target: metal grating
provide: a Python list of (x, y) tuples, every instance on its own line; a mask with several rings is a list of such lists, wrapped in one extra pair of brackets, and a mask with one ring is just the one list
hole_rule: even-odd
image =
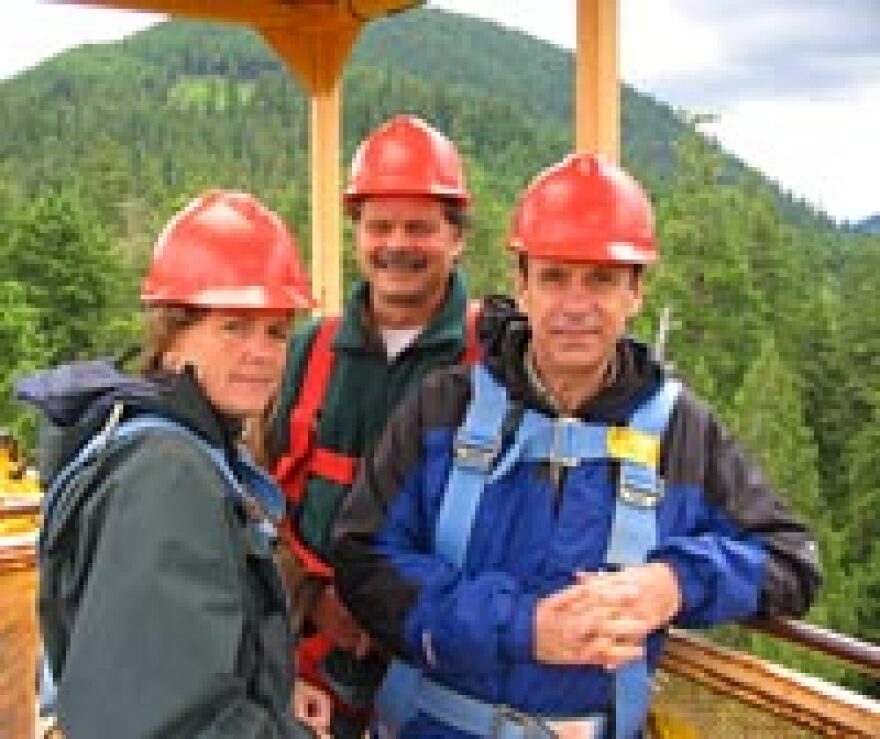
[(653, 739), (701, 739), (705, 737), (715, 739), (755, 739), (761, 737), (771, 737), (775, 739), (812, 739), (826, 735), (794, 724), (789, 720), (752, 704), (739, 700), (735, 695), (722, 693), (708, 686), (686, 678), (659, 671), (655, 679), (655, 696), (651, 714), (649, 736)]

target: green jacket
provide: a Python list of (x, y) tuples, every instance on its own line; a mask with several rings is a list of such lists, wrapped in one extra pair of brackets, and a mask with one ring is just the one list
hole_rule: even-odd
[[(246, 513), (230, 500), (224, 478), (204, 450), (177, 432), (154, 428), (130, 439), (111, 442), (104, 453), (83, 468), (64, 489), (46, 526), (41, 544), (40, 617), (46, 651), (58, 684), (57, 712), (61, 728), (68, 739), (99, 737), (221, 737), (286, 738), (312, 736), (293, 722), (290, 712), (291, 638), (286, 598), (271, 552), (257, 542), (246, 523)], [(105, 394), (125, 398), (129, 414), (153, 412), (184, 425), (217, 449), (224, 449), (234, 467), (234, 427), (215, 413), (195, 383), (185, 374), (159, 384), (126, 379)], [(72, 449), (93, 435), (106, 416), (106, 405), (94, 404), (74, 424), (53, 426), (54, 458), (44, 461), (50, 476), (70, 459)]]
[[(317, 445), (360, 459), (372, 448), (393, 410), (408, 391), (418, 386), (430, 371), (459, 362), (465, 348), (466, 291), (463, 277), (456, 271), (452, 276), (447, 296), (439, 311), (415, 342), (393, 360), (389, 362), (381, 339), (367, 320), (368, 285), (362, 282), (355, 286), (345, 306), (338, 332), (333, 345), (336, 358), (317, 426)], [(298, 511), (293, 512), (294, 523), (303, 542), (322, 559), (327, 560), (331, 529), (347, 487), (313, 476), (307, 485), (306, 494)], [(276, 458), (288, 448), (289, 415), (302, 385), (304, 371), (319, 322), (312, 321), (296, 334), (290, 345), (279, 410), (272, 424), (269, 441), (270, 455)]]

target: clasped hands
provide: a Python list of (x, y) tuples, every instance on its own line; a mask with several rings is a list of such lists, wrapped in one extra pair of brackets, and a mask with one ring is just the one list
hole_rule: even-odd
[(647, 634), (670, 623), (681, 606), (681, 592), (675, 573), (668, 564), (656, 562), (632, 566), (613, 573), (577, 573), (574, 584), (538, 600), (535, 619), (535, 657), (539, 662), (558, 665), (596, 665), (611, 670), (644, 656), (644, 644)]

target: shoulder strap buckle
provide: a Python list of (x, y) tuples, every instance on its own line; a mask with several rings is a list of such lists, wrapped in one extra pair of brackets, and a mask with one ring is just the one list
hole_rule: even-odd
[(501, 449), (501, 438), (492, 439), (486, 445), (475, 439), (465, 439), (460, 437), (456, 440), (455, 449), (455, 460), (457, 465), (484, 473), (489, 472)]
[(516, 733), (524, 739), (551, 739), (558, 735), (539, 718), (517, 710), (507, 705), (500, 705), (496, 707), (492, 722), (490, 738), (495, 739), (502, 739), (509, 736), (511, 727), (516, 727), (520, 730)]
[(654, 469), (629, 462), (622, 462), (620, 469), (620, 473), (618, 494), (621, 501), (640, 508), (654, 508), (664, 496), (664, 482)]

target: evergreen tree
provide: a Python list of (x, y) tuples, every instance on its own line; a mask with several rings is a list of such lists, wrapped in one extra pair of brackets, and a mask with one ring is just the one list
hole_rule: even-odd
[(53, 191), (44, 194), (25, 204), (10, 217), (11, 235), (0, 247), (0, 278), (26, 286), (28, 301), (39, 317), (37, 333), (43, 337), (49, 349), (48, 362), (54, 363), (120, 348), (112, 346), (118, 326), (112, 317), (134, 311), (136, 282), (93, 214), (85, 210), (75, 196), (65, 192)]
[(29, 292), (26, 286), (10, 280), (0, 280), (0, 368), (0, 415), (3, 425), (11, 426), (17, 438), (27, 441), (33, 439), (34, 418), (12, 399), (12, 386), (17, 379), (45, 365), (50, 354), (45, 334), (41, 330), (40, 311), (31, 304)]

